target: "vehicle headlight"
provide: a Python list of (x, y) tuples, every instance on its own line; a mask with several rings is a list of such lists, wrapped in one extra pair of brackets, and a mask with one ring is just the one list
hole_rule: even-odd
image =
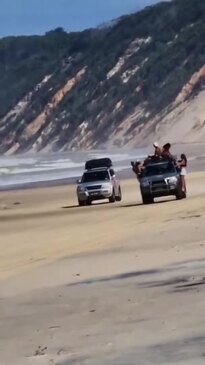
[(141, 184), (142, 187), (148, 187), (149, 185), (149, 181), (143, 181)]
[(167, 181), (168, 183), (175, 184), (177, 183), (177, 177), (174, 176), (167, 179)]
[(102, 186), (102, 190), (111, 190), (112, 187), (111, 184), (103, 184)]
[(85, 190), (86, 189), (82, 186), (78, 186), (77, 189), (78, 192), (84, 192)]

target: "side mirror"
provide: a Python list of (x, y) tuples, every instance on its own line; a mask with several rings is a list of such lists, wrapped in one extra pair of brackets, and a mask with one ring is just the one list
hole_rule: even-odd
[(79, 180), (78, 178), (76, 181), (77, 184), (80, 184), (81, 182), (80, 178)]

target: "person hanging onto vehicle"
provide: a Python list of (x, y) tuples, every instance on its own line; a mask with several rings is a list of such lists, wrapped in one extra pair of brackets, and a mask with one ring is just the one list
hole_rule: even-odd
[(143, 170), (143, 164), (139, 161), (133, 162), (132, 160), (131, 164), (133, 172), (137, 175), (137, 179), (139, 177)]
[(187, 174), (187, 169), (186, 171), (187, 165), (187, 158), (185, 154), (183, 153), (182, 152), (181, 157), (177, 164), (180, 169), (180, 175), (181, 189), (182, 191), (185, 195), (185, 197), (187, 192), (186, 185), (186, 180), (185, 178)]

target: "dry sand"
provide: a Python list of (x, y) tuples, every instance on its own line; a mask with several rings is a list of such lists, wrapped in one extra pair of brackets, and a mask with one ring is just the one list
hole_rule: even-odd
[(189, 174), (188, 181), (188, 199), (181, 201), (166, 199), (159, 203), (148, 206), (142, 206), (136, 179), (122, 181), (123, 202), (115, 204), (101, 204), (80, 208), (76, 206), (75, 187), (59, 187), (0, 193), (0, 365), (48, 364), (69, 365), (158, 365), (162, 364), (193, 365), (204, 365), (205, 361), (205, 271), (205, 172)]

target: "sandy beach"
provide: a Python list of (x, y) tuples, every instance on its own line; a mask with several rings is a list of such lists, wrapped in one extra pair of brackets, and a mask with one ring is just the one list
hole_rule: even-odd
[(77, 364), (90, 365), (157, 365), (161, 364), (194, 365), (205, 364), (205, 321), (204, 317), (205, 297), (205, 227), (204, 223), (205, 211), (205, 172), (198, 171), (188, 174), (188, 196), (187, 200), (162, 199), (149, 206), (142, 206), (138, 185), (135, 178), (122, 180), (123, 198), (122, 202), (114, 204), (94, 204), (90, 207), (78, 208), (75, 193), (75, 185), (21, 190), (0, 193), (0, 365), (48, 364), (65, 365)]

